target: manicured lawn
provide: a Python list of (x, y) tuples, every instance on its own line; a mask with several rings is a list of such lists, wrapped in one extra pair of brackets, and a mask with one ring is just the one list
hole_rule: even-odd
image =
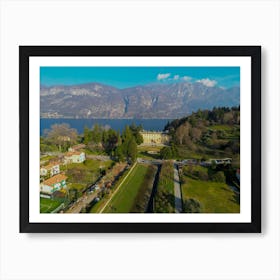
[(110, 194), (108, 194), (104, 197), (91, 208), (89, 212), (92, 213), (100, 213), (101, 209), (102, 210), (106, 203), (114, 193), (114, 191), (122, 182), (125, 177), (128, 173), (130, 169), (128, 169), (124, 171), (124, 172), (119, 178), (117, 182), (113, 184), (112, 191)]
[(135, 168), (134, 169), (125, 180), (120, 188), (113, 198), (104, 210), (103, 214), (104, 213), (129, 213), (133, 206), (136, 198), (145, 176), (147, 172), (149, 165), (137, 164)]
[(43, 213), (50, 213), (58, 207), (61, 203), (61, 201), (57, 201), (52, 199), (44, 198), (41, 197), (40, 200), (40, 212)]
[(153, 151), (160, 152), (160, 150), (161, 150), (163, 146), (138, 146), (138, 151)]
[(157, 146), (138, 146), (138, 157), (145, 159), (151, 159), (151, 160), (155, 159), (159, 159), (160, 157), (159, 153), (162, 148), (163, 147)]
[(201, 205), (201, 213), (239, 213), (240, 211), (239, 199), (233, 191), (229, 187), (227, 184), (207, 181), (196, 180), (189, 177), (185, 176), (186, 183), (182, 184), (182, 190), (183, 200), (185, 201), (188, 199), (192, 198), (198, 201)]
[(182, 145), (183, 146), (176, 146), (176, 147), (178, 151), (178, 159), (201, 159), (202, 157), (206, 157), (206, 150), (208, 149), (204, 148), (205, 151), (201, 152), (195, 152), (191, 150), (187, 147)]

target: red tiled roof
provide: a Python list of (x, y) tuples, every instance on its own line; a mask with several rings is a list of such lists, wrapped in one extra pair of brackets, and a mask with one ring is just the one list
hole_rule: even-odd
[(42, 184), (50, 186), (52, 185), (60, 182), (67, 179), (67, 176), (66, 176), (62, 174), (58, 174), (42, 182)]
[(60, 165), (57, 163), (51, 163), (45, 166), (40, 167), (48, 170), (57, 165)]
[(71, 157), (73, 155), (79, 155), (83, 152), (76, 151), (72, 151), (74, 152), (66, 152), (64, 155), (64, 156), (69, 157)]
[(84, 144), (78, 144), (71, 147), (73, 149), (81, 149), (86, 147), (86, 145)]

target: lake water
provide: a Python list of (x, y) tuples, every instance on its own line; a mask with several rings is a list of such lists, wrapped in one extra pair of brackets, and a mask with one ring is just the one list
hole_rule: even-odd
[(40, 135), (42, 135), (45, 129), (50, 129), (53, 124), (59, 124), (66, 123), (70, 125), (70, 127), (75, 128), (79, 134), (82, 134), (85, 126), (92, 128), (94, 124), (98, 124), (104, 126), (109, 126), (113, 129), (122, 132), (126, 125), (131, 125), (133, 122), (137, 125), (143, 125), (144, 130), (155, 131), (162, 131), (170, 119), (40, 119)]

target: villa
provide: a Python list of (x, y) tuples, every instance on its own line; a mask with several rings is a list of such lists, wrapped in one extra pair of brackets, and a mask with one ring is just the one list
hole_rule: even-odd
[(60, 173), (60, 167), (58, 163), (51, 163), (53, 164), (49, 164), (45, 166), (42, 166), (40, 169), (40, 176), (49, 176), (51, 177)]
[(170, 136), (165, 132), (144, 131), (143, 131), (140, 132), (143, 138), (143, 142), (142, 145), (168, 145), (170, 141)]
[(67, 177), (63, 174), (58, 174), (44, 181), (40, 184), (40, 194), (46, 197), (47, 196), (52, 197), (53, 193), (57, 191), (64, 190), (67, 188), (66, 181)]
[(80, 163), (84, 162), (86, 158), (85, 159), (85, 154), (84, 152), (76, 151), (71, 151), (73, 152), (68, 152), (64, 154), (64, 164), (75, 163)]

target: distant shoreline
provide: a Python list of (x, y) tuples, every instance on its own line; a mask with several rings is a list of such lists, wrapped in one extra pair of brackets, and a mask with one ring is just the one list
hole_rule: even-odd
[(101, 118), (97, 119), (67, 118), (40, 118), (40, 134), (42, 137), (45, 129), (50, 129), (52, 125), (57, 124), (67, 123), (72, 128), (76, 129), (80, 135), (83, 133), (85, 127), (92, 128), (96, 124), (104, 127), (108, 127), (120, 132), (123, 131), (126, 125), (130, 125), (134, 123), (136, 125), (142, 125), (143, 129), (147, 131), (163, 131), (167, 123), (172, 121), (174, 119), (138, 119), (134, 118), (128, 119), (115, 119)]

